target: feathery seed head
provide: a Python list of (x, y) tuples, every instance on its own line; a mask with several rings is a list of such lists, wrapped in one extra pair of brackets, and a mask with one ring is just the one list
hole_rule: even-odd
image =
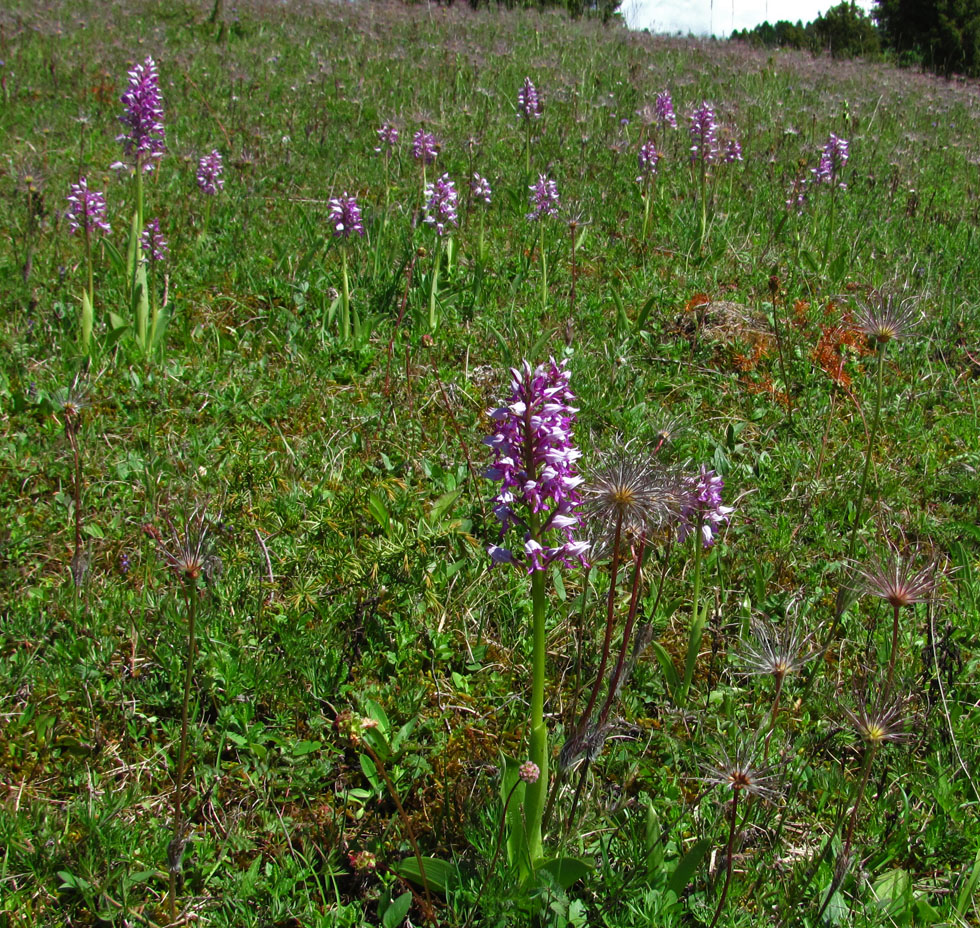
[(722, 745), (719, 749), (718, 755), (713, 763), (705, 765), (702, 780), (712, 786), (721, 786), (735, 793), (742, 792), (764, 799), (775, 799), (779, 794), (777, 778), (769, 772), (769, 768), (754, 765), (755, 746), (754, 742), (741, 742), (732, 757)]
[(795, 620), (789, 617), (781, 627), (768, 620), (753, 618), (751, 622), (752, 641), (743, 642), (739, 656), (747, 674), (754, 675), (769, 675), (778, 681), (802, 669), (809, 660), (817, 654), (819, 649), (810, 647), (814, 633), (803, 634)]
[(856, 735), (870, 747), (877, 749), (887, 742), (899, 742), (908, 739), (906, 709), (908, 700), (898, 695), (889, 695), (882, 691), (872, 698), (867, 682), (863, 681), (864, 685), (854, 693), (855, 706), (853, 710), (846, 705), (842, 708)]
[(866, 568), (860, 568), (858, 572), (863, 581), (863, 591), (883, 600), (895, 608), (906, 607), (930, 600), (936, 586), (938, 566), (934, 560), (917, 570), (915, 566), (920, 552), (916, 549), (903, 551), (890, 543), (888, 555), (873, 558)]
[(914, 297), (901, 300), (891, 295), (879, 293), (876, 299), (869, 302), (859, 302), (854, 315), (856, 327), (867, 336), (875, 347), (882, 347), (890, 341), (904, 337), (920, 318), (916, 309), (918, 300)]
[(583, 488), (586, 512), (596, 523), (600, 538), (613, 536), (618, 525), (621, 533), (639, 535), (654, 532), (678, 518), (688, 498), (683, 478), (671, 469), (656, 462), (626, 455), (618, 455), (599, 469)]

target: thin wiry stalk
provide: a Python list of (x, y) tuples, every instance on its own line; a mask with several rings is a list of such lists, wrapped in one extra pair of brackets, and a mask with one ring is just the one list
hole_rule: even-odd
[(193, 675), (196, 646), (196, 620), (198, 599), (197, 578), (188, 576), (185, 583), (188, 613), (188, 644), (181, 714), (181, 728), (178, 763), (176, 773), (173, 837), (168, 852), (169, 892), (168, 896), (171, 921), (175, 923), (177, 918), (176, 902), (177, 892), (177, 873), (182, 869), (182, 860), (185, 843), (184, 800), (184, 785), (187, 749), (189, 701)]

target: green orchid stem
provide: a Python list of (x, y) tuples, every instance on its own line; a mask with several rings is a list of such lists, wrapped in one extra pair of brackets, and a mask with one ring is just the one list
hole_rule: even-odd
[(144, 195), (143, 174), (141, 161), (137, 157), (136, 168), (137, 213), (138, 221), (138, 230), (141, 235), (144, 225)]
[(531, 179), (531, 120), (527, 117), (525, 120), (525, 136), (526, 172), (526, 176), (529, 182)]
[(821, 260), (821, 270), (825, 269), (827, 265), (835, 223), (836, 201), (836, 183), (831, 187), (831, 193), (830, 212), (827, 233), (825, 239), (824, 247)]
[(703, 249), (705, 244), (707, 228), (707, 167), (704, 158), (700, 157), (699, 168), (700, 208), (700, 225), (699, 250)]
[(652, 209), (652, 186), (648, 181), (645, 186), (645, 191), (643, 195), (644, 205), (644, 216), (641, 239), (645, 242), (649, 232), (650, 220)]
[(345, 343), (350, 340), (351, 332), (350, 295), (346, 248), (342, 248), (342, 294), (341, 317), (341, 333), (342, 339)]
[(685, 704), (688, 692), (693, 679), (694, 670), (703, 632), (703, 623), (700, 606), (701, 579), (703, 555), (702, 516), (699, 515), (696, 528), (695, 539), (695, 559), (692, 601), (692, 622), (686, 658), (684, 679), (677, 703), (680, 707)]
[(847, 554), (848, 560), (852, 560), (856, 551), (857, 534), (861, 524), (866, 490), (880, 421), (880, 415), (883, 390), (883, 365), (886, 343), (880, 342), (878, 348), (877, 371), (877, 385), (875, 405), (875, 411), (869, 436), (865, 462), (858, 494), (856, 513)]
[(430, 280), (429, 299), (429, 315), (428, 322), (430, 331), (435, 331), (438, 325), (437, 299), (438, 291), (438, 279), (443, 247), (443, 241), (440, 236), (437, 241), (432, 272)]
[(176, 906), (177, 878), (184, 847), (184, 813), (183, 806), (188, 727), (188, 713), (196, 647), (196, 616), (198, 599), (197, 578), (189, 577), (186, 582), (188, 613), (188, 645), (181, 716), (181, 729), (178, 764), (176, 774), (175, 799), (172, 842), (170, 847), (168, 864), (169, 878), (169, 906), (171, 921), (176, 922), (177, 915)]
[(94, 307), (94, 272), (92, 255), (91, 232), (87, 227), (85, 230), (85, 251), (87, 268), (88, 292), (90, 304)]
[(547, 312), (548, 294), (548, 280), (547, 253), (545, 231), (543, 216), (541, 220), (540, 241), (542, 276), (542, 313)]
[(544, 720), (544, 700), (546, 661), (546, 599), (544, 570), (534, 570), (531, 574), (533, 625), (532, 688), (531, 702), (529, 758), (539, 769), (539, 778), (526, 788), (525, 809), (528, 853), (533, 867), (542, 857), (542, 825), (544, 806), (549, 778), (549, 756), (547, 731)]

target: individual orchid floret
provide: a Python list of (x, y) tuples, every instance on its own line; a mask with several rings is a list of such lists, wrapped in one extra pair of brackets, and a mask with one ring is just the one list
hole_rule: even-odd
[(518, 92), (518, 110), (521, 117), (528, 120), (533, 119), (540, 118), (543, 112), (541, 102), (537, 91), (530, 78), (526, 77), (521, 88)]
[(222, 155), (217, 150), (213, 150), (208, 154), (202, 157), (199, 161), (197, 173), (197, 182), (200, 189), (205, 195), (214, 196), (224, 188)]
[(143, 64), (138, 64), (130, 71), (128, 88), (121, 98), (126, 110), (119, 118), (125, 130), (116, 140), (122, 142), (126, 155), (134, 159), (144, 172), (152, 171), (165, 150), (165, 132), (163, 124), (162, 98), (160, 93), (157, 66), (149, 55)]
[(380, 128), (376, 130), (379, 146), (375, 148), (375, 152), (380, 153), (383, 151), (387, 154), (391, 152), (397, 145), (399, 138), (399, 130), (386, 121)]
[(494, 461), (484, 475), (502, 486), (494, 502), (494, 513), (501, 524), (501, 540), (512, 527), (523, 531), (523, 550), (515, 551), (496, 545), (490, 547), (490, 555), (496, 563), (511, 562), (522, 563), (529, 571), (542, 570), (556, 560), (569, 566), (572, 560), (584, 561), (589, 544), (575, 539), (574, 532), (579, 525), (580, 486), (583, 482), (577, 468), (580, 451), (575, 447), (572, 431), (577, 410), (570, 404), (575, 399), (569, 388), (570, 373), (564, 361), (561, 365), (552, 360), (533, 369), (526, 360), (520, 369), (512, 369), (511, 394), (507, 404), (488, 413), (497, 425), (497, 432), (484, 441), (493, 451)]
[(89, 190), (86, 178), (82, 176), (76, 184), (72, 184), (67, 199), (69, 207), (66, 213), (71, 233), (81, 231), (87, 235), (94, 231), (108, 234), (112, 231), (107, 218), (107, 209), (105, 197), (102, 192)]
[(457, 210), (458, 206), (458, 195), (453, 182), (447, 174), (443, 174), (437, 181), (426, 185), (424, 193), (426, 199), (425, 214), (425, 223), (433, 227), (439, 236), (444, 236), (451, 226), (458, 226)]
[(145, 225), (141, 235), (141, 249), (144, 259), (148, 262), (162, 262), (169, 256), (168, 244), (160, 230), (159, 219), (155, 217)]
[(793, 184), (789, 191), (785, 204), (787, 211), (795, 211), (798, 215), (802, 214), (806, 200), (809, 186), (808, 179), (802, 176), (797, 176), (794, 180)]
[(672, 128), (677, 129), (677, 121), (673, 106), (671, 95), (669, 91), (658, 92), (655, 107), (656, 116), (663, 126), (669, 125)]
[(734, 508), (722, 505), (723, 478), (702, 464), (698, 476), (687, 478), (689, 496), (682, 510), (678, 536), (682, 542), (691, 534), (699, 529), (701, 534), (704, 547), (711, 547), (721, 526), (727, 524)]
[(414, 135), (413, 139), (412, 154), (415, 159), (421, 161), (427, 165), (434, 162), (439, 151), (439, 145), (433, 133), (419, 129)]
[(485, 204), (490, 205), (492, 192), (490, 182), (478, 173), (474, 173), (470, 185), (470, 191), (471, 195), (474, 200), (483, 200)]
[(717, 160), (719, 153), (718, 138), (717, 134), (718, 126), (714, 109), (709, 103), (704, 102), (691, 114), (689, 130), (691, 142), (691, 160), (695, 162), (700, 161), (706, 164), (712, 164)]
[(545, 216), (557, 217), (560, 201), (557, 186), (555, 181), (542, 174), (536, 183), (529, 187), (531, 211), (526, 218), (531, 221), (536, 221)]
[(345, 192), (342, 196), (329, 199), (329, 221), (333, 228), (335, 237), (347, 239), (352, 233), (363, 237), (365, 233), (362, 220), (361, 212), (355, 197), (349, 195)]
[(639, 173), (636, 179), (636, 183), (643, 183), (653, 179), (656, 175), (658, 170), (658, 166), (661, 156), (652, 140), (648, 140), (640, 147), (638, 155), (638, 169)]
[(814, 181), (819, 184), (825, 183), (845, 189), (847, 185), (840, 180), (840, 175), (849, 157), (849, 144), (846, 140), (831, 133), (823, 151), (817, 168), (813, 169)]

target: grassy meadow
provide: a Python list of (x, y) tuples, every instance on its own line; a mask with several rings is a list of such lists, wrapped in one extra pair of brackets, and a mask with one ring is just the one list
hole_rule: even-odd
[[(980, 86), (872, 64), (641, 34), (548, 12), (393, 4), (241, 0), (210, 23), (211, 2), (4, 0), (0, 27), (0, 928), (197, 924), (241, 928), (337, 926), (864, 926), (980, 924), (980, 449), (977, 402), (980, 391)], [(491, 437), (514, 408), (510, 367), (567, 373), (574, 408), (583, 556), (536, 571), (490, 560), (491, 545), (522, 553), (521, 522), (502, 540)], [(166, 150), (139, 184), (120, 137), (128, 72), (151, 56), (158, 67)], [(71, 232), (67, 196), (80, 179), (105, 196), (108, 231)], [(690, 115), (707, 100), (716, 112), (718, 157), (691, 151)], [(424, 190), (448, 174), (459, 203), (439, 235)], [(338, 235), (331, 199), (356, 196), (365, 234)], [(162, 261), (145, 260), (137, 232), (156, 219), (169, 248)], [(224, 188), (209, 196), (198, 184), (199, 160), (220, 154)], [(817, 172), (831, 133), (849, 146), (825, 183)], [(549, 179), (560, 202), (533, 219), (532, 188)], [(428, 165), (411, 153), (416, 131), (432, 133), (438, 152)], [(637, 153), (650, 140), (659, 154), (655, 176), (643, 174)], [(538, 90), (541, 113), (518, 109), (525, 78)], [(655, 111), (662, 92), (672, 94), (676, 129)], [(561, 536), (527, 514), (528, 537)], [(490, 203), (470, 189), (474, 173), (490, 182)], [(385, 123), (399, 131), (391, 148), (377, 134)]]

